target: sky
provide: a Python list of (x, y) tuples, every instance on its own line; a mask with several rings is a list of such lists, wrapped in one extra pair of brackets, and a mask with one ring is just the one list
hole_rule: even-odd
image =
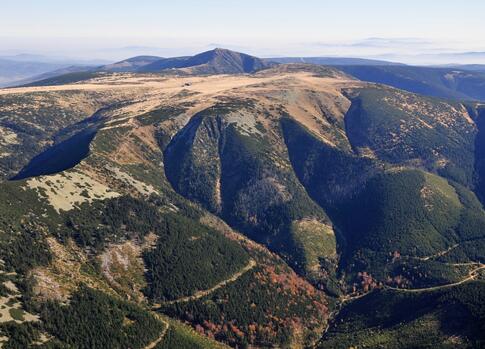
[(404, 0), (331, 0), (198, 0), (173, 1), (157, 0), (85, 0), (81, 1), (55, 0), (1, 0), (0, 5), (0, 55), (24, 53), (53, 55), (69, 57), (115, 60), (134, 54), (185, 55), (220, 46), (240, 50), (260, 56), (341, 56), (407, 59), (431, 57), (439, 53), (485, 51), (485, 0)]

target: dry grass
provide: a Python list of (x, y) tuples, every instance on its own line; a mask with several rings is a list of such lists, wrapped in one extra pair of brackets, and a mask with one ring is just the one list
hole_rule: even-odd
[(45, 197), (50, 205), (59, 212), (61, 210), (68, 211), (84, 202), (91, 202), (95, 200), (103, 200), (116, 197), (120, 195), (101, 183), (83, 173), (75, 171), (71, 171), (58, 174), (32, 178), (25, 183), (29, 188), (37, 190), (41, 196)]

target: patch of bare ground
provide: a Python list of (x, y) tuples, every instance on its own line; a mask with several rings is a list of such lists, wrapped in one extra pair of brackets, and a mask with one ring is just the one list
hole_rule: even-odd
[(0, 126), (0, 147), (10, 145), (19, 144), (19, 141), (16, 133), (13, 131), (7, 128)]
[(92, 178), (88, 175), (84, 173), (76, 171), (68, 171), (54, 175), (42, 176), (29, 179), (26, 183), (27, 188), (36, 190), (40, 196), (45, 198), (50, 205), (58, 212), (71, 210), (80, 204), (86, 202), (91, 202), (95, 200), (103, 200), (111, 198), (118, 197), (120, 194), (112, 190), (108, 187)]
[(110, 244), (98, 257), (101, 267), (102, 273), (112, 288), (122, 295), (126, 295), (128, 300), (132, 300), (140, 303), (145, 300), (142, 290), (146, 285), (146, 281), (144, 275), (146, 270), (142, 256), (143, 251), (153, 249), (158, 239), (157, 235), (153, 233), (149, 233), (142, 241), (126, 241), (120, 244)]
[(100, 262), (102, 274), (106, 279), (111, 287), (118, 291), (118, 293), (126, 295), (129, 300), (132, 299), (140, 303), (144, 298), (142, 291), (141, 293), (142, 288), (146, 286), (146, 282), (144, 278), (144, 264), (141, 255), (142, 250), (141, 246), (131, 241), (127, 241), (121, 244), (110, 244), (103, 253), (98, 257)]
[(232, 240), (240, 242), (246, 249), (264, 252), (271, 256), (275, 258), (279, 258), (277, 255), (271, 252), (266, 248), (262, 245), (257, 243), (243, 235), (235, 231), (226, 223), (218, 217), (209, 213), (207, 213), (200, 218), (200, 222), (205, 225), (216, 230), (221, 233), (226, 237)]
[(33, 289), (34, 297), (39, 300), (57, 300), (63, 302), (68, 302), (70, 294), (78, 288), (80, 284), (85, 284), (90, 287), (97, 289), (112, 295), (117, 295), (102, 278), (96, 276), (91, 270), (86, 253), (77, 246), (74, 241), (70, 240), (65, 244), (60, 243), (54, 238), (50, 237), (46, 239), (53, 257), (51, 264), (45, 267), (36, 267), (31, 271), (29, 276), (33, 282)]
[(0, 324), (3, 323), (13, 321), (17, 323), (30, 322), (34, 321), (38, 321), (38, 316), (34, 315), (23, 310), (22, 300), (21, 295), (17, 287), (11, 280), (3, 281), (3, 285), (8, 291), (8, 295), (0, 297)]
[(158, 191), (151, 185), (138, 180), (133, 177), (126, 172), (121, 170), (122, 169), (112, 166), (108, 166), (107, 168), (111, 173), (115, 179), (124, 183), (130, 187), (134, 189), (140, 194), (147, 196)]

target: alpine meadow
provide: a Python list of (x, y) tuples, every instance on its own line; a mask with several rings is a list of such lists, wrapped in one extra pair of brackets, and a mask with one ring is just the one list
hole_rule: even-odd
[[(0, 238), (0, 348), (77, 349), (162, 349), (283, 348), (314, 349), (409, 348), (468, 349), (485, 348), (485, 45), (471, 38), (485, 33), (482, 2), (473, 0), (465, 5), (451, 0), (433, 6), (415, 1), (392, 6), (381, 0), (343, 4), (309, 0), (256, 2), (188, 1), (183, 5), (144, 0), (138, 5), (128, 1), (87, 2), (83, 5), (52, 0), (22, 0), (0, 6), (0, 85)], [(442, 23), (445, 18), (462, 27), (454, 31)]]

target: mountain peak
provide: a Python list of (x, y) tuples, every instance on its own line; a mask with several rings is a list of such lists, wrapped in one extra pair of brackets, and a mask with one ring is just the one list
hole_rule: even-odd
[(159, 60), (140, 68), (141, 72), (159, 72), (170, 69), (177, 69), (181, 72), (187, 74), (227, 74), (250, 73), (269, 67), (272, 65), (259, 58), (246, 54), (222, 48), (216, 48), (190, 57), (179, 57)]
[(215, 48), (212, 51), (219, 53), (226, 52), (237, 52), (235, 51), (234, 51), (227, 49), (219, 47)]

